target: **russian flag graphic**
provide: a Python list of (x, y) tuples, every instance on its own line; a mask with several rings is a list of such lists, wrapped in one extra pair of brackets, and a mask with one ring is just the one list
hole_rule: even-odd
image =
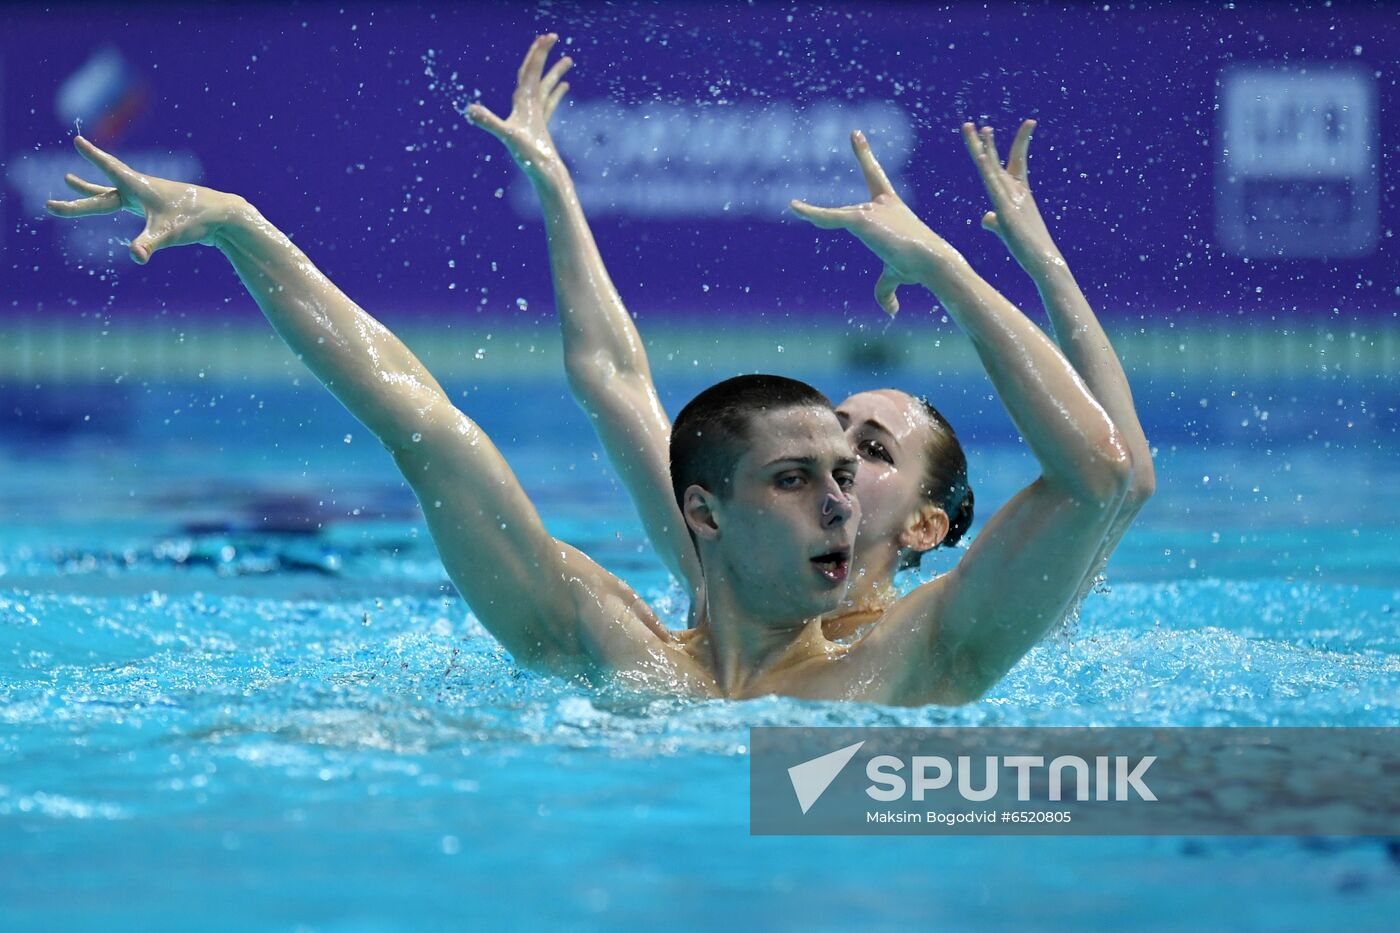
[(97, 51), (76, 71), (65, 80), (58, 90), (55, 105), (58, 117), (66, 124), (81, 124), (85, 135), (101, 144), (110, 144), (116, 141), (145, 109), (148, 95), (146, 83), (135, 73), (117, 48), (109, 46)]

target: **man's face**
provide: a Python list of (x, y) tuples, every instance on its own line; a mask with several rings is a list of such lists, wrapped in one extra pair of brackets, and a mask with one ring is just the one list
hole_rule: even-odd
[(852, 548), (859, 519), (859, 506), (850, 495), (858, 463), (833, 411), (813, 405), (754, 414), (749, 425), (750, 447), (736, 464), (729, 495), (715, 503), (717, 553), (737, 600), (749, 613), (778, 622), (808, 618), (835, 610), (845, 592)]

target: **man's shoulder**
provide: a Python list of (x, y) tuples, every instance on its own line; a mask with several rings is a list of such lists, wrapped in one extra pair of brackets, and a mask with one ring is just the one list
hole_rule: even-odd
[(668, 628), (649, 604), (623, 580), (604, 571), (586, 582), (578, 576), (569, 582), (578, 637), (578, 653), (596, 670), (630, 679), (639, 678), (655, 689), (656, 685), (674, 684), (660, 692), (695, 693), (703, 672), (688, 649), (691, 633)]

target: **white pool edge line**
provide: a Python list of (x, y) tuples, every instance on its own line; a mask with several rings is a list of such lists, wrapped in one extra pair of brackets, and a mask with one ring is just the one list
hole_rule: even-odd
[[(310, 376), (269, 327), (198, 322), (63, 320), (24, 319), (0, 323), (0, 384), (95, 383), (131, 379), (289, 382)], [(873, 372), (961, 376), (982, 370), (971, 344), (950, 323), (913, 322), (861, 332), (836, 322), (801, 333), (779, 333), (772, 327), (738, 327), (726, 320), (706, 329), (693, 323), (648, 326), (643, 335), (656, 378), (763, 371), (799, 374), (867, 369)], [(1193, 324), (1129, 329), (1108, 323), (1109, 336), (1131, 375), (1149, 378), (1270, 377), (1333, 374), (1377, 378), (1400, 373), (1400, 324), (1370, 321), (1305, 323), (1281, 329)], [(482, 325), (416, 320), (393, 328), (439, 379), (497, 381), (563, 375), (559, 333), (552, 326)]]

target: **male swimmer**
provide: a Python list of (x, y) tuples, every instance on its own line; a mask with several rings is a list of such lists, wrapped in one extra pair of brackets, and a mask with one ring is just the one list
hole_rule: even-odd
[[(692, 592), (692, 626), (704, 621), (698, 556), (671, 485), (667, 454), (673, 430), (656, 394), (642, 341), (608, 274), (575, 193), (570, 174), (548, 131), (548, 123), (570, 85), (562, 79), (574, 63), (567, 55), (543, 71), (556, 36), (537, 37), (520, 68), (509, 117), (504, 121), (480, 104), (468, 109), (467, 117), (502, 141), (533, 185), (542, 206), (569, 383), (619, 473), (660, 556)], [(850, 583), (840, 606), (822, 621), (828, 637), (846, 638), (882, 616), (895, 599), (894, 572), (916, 564), (924, 551), (956, 543), (972, 520), (972, 498), (965, 458), (952, 428), (934, 407), (894, 388), (852, 395), (835, 409), (861, 462), (856, 489), (862, 512)], [(1113, 423), (1132, 462), (1132, 481), (1081, 582), (1081, 591), (1103, 565), (1154, 486), (1152, 460), (1120, 362), (1048, 232), (1028, 187), (1027, 158), (1033, 120), (1023, 123), (1003, 169), (990, 130), (964, 125), (964, 138), (993, 203), (982, 224), (999, 235), (1039, 289), (1061, 350)], [(1026, 396), (1038, 392), (1040, 355), (1026, 353), (1012, 340), (988, 340), (969, 330), (994, 382), (1017, 419), (1045, 416)], [(892, 211), (898, 200), (872, 158), (861, 155), (873, 201), (836, 215), (794, 207), (816, 223), (836, 217), (853, 222), (867, 212)], [(899, 266), (890, 266), (877, 287), (877, 300), (894, 315)], [(1044, 539), (1024, 546), (1054, 548), (1055, 542)], [(869, 152), (863, 140), (856, 139), (857, 154)]]
[[(1115, 427), (1055, 346), (903, 205), (859, 136), (854, 144), (874, 197), (867, 204), (833, 210), (799, 207), (815, 223), (852, 230), (886, 263), (884, 282), (925, 284), (978, 344), (996, 384), (1045, 473), (994, 518), (953, 572), (919, 588), (885, 610), (871, 633), (849, 648), (825, 640), (820, 621), (842, 603), (860, 505), (849, 495), (860, 465), (829, 402), (809, 386), (779, 377), (738, 377), (703, 392), (679, 414), (671, 439), (671, 480), (682, 519), (693, 542), (706, 605), (704, 627), (671, 633), (626, 584), (547, 531), (499, 451), (394, 336), (335, 287), (298, 248), (240, 196), (143, 175), (79, 137), (75, 145), (111, 184), (66, 179), (84, 198), (48, 203), (51, 213), (71, 218), (126, 210), (146, 218), (130, 254), (142, 265), (165, 247), (204, 242), (223, 252), (276, 331), (337, 398), (387, 447), (418, 499), (447, 572), (481, 623), (523, 664), (566, 674), (613, 674), (652, 690), (737, 698), (773, 694), (905, 704), (966, 702), (986, 691), (1066, 611), (1118, 516), (1133, 475), (1133, 462)], [(1017, 360), (1022, 366), (993, 365), (997, 358)]]

